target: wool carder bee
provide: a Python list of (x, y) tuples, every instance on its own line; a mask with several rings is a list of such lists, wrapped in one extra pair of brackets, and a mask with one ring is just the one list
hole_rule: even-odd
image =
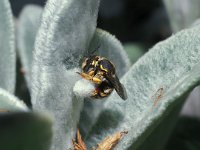
[(91, 55), (88, 57), (84, 58), (84, 60), (82, 63), (82, 72), (76, 72), (79, 74), (84, 78), (93, 82), (95, 86), (95, 90), (92, 92), (91, 97), (98, 98), (103, 98), (108, 96), (112, 93), (113, 89), (115, 89), (119, 96), (124, 100), (128, 99), (127, 98), (127, 96), (126, 91), (124, 87), (120, 82), (118, 77), (116, 74), (116, 72), (114, 64), (109, 60), (107, 58), (95, 55)]

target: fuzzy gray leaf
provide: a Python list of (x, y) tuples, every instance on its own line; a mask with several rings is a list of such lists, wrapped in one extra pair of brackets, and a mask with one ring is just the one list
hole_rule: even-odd
[(97, 29), (90, 44), (90, 48), (89, 51), (94, 51), (99, 45), (98, 53), (99, 55), (107, 58), (114, 63), (116, 67), (117, 74), (120, 78), (125, 72), (127, 72), (131, 65), (130, 61), (122, 45), (119, 40), (109, 33), (101, 29)]
[(9, 111), (7, 112), (18, 111), (28, 111), (28, 110), (27, 106), (23, 103), (24, 102), (18, 99), (18, 98), (6, 91), (0, 88), (0, 112), (5, 112)]
[(42, 12), (43, 11), (42, 7), (35, 5), (27, 5), (22, 11), (19, 18), (19, 21), (17, 33), (18, 38), (17, 39), (17, 44), (20, 57), (25, 73), (26, 82), (27, 82), (29, 89), (30, 89), (31, 82), (30, 84), (31, 76), (31, 67), (33, 55), (34, 46), (36, 34), (38, 30), (40, 24)]
[(50, 112), (55, 118), (53, 142), (51, 149), (56, 150), (62, 150), (71, 147), (71, 140), (74, 136), (76, 131), (77, 123), (79, 119), (80, 111), (82, 109), (83, 101), (82, 99), (78, 99), (73, 96), (72, 90), (75, 83), (80, 78), (76, 73), (77, 69), (79, 66), (79, 62), (82, 57), (84, 52), (88, 47), (91, 39), (95, 31), (99, 0), (85, 0), (81, 1), (77, 0), (49, 0), (46, 5), (39, 30), (36, 38), (34, 56), (33, 55), (32, 86), (32, 97), (33, 109), (42, 111), (41, 110)]
[[(189, 27), (194, 27), (199, 25), (200, 24), (200, 20), (196, 18), (198, 18), (200, 17), (200, 13), (199, 9), (200, 3), (198, 0), (182, 0), (184, 1), (177, 0), (173, 1), (169, 0), (164, 0), (166, 7), (168, 11), (170, 21), (174, 32), (176, 32), (184, 28)], [(200, 104), (198, 90), (195, 90), (191, 92), (191, 93), (183, 107), (181, 113), (183, 115), (191, 116), (195, 116), (198, 117), (200, 113), (199, 108)]]
[(12, 15), (10, 5), (8, 0), (1, 0), (0, 3), (0, 57), (1, 55), (0, 62), (0, 87), (7, 90), (12, 93), (14, 92), (15, 86), (15, 80), (16, 71), (15, 67), (16, 63), (16, 56), (14, 38), (14, 27)]
[[(185, 116), (196, 117), (200, 118), (200, 108), (199, 110), (200, 104), (200, 96), (199, 89), (200, 91), (200, 86), (197, 87), (191, 92), (186, 101), (181, 111), (181, 115)], [(199, 26), (200, 24), (200, 19), (196, 19), (198, 20), (194, 21), (190, 27), (193, 28), (191, 27)]]
[[(104, 106), (104, 110), (98, 121), (92, 131), (88, 140), (88, 145), (92, 146), (100, 140), (102, 140), (105, 136), (110, 135), (116, 132), (126, 130), (129, 132), (118, 145), (116, 149), (145, 149), (144, 147), (151, 149), (155, 149), (159, 148), (159, 143), (160, 143), (164, 143), (173, 127), (177, 114), (181, 107), (188, 92), (198, 85), (200, 80), (200, 59), (199, 61), (200, 53), (200, 48), (199, 44), (200, 40), (200, 26), (194, 28), (185, 30), (156, 45), (140, 59), (131, 68), (123, 77), (121, 81), (125, 86), (127, 90), (128, 98), (125, 102), (121, 100), (115, 92), (109, 97)], [(159, 138), (159, 142), (157, 142), (158, 134), (165, 138)]]
[(200, 17), (200, 11), (199, 7), (200, 5), (200, 1), (198, 0), (163, 0), (164, 2), (169, 15), (170, 20), (172, 28), (174, 32), (178, 32), (180, 30), (190, 26), (196, 19)]
[[(107, 58), (114, 63), (116, 67), (117, 74), (120, 78), (125, 72), (127, 72), (130, 67), (130, 61), (120, 42), (112, 35), (105, 31), (101, 29), (97, 29), (90, 44), (89, 54), (92, 50), (93, 51), (99, 47), (99, 49), (97, 51), (98, 55), (102, 56)], [(87, 135), (89, 132), (92, 126), (95, 122), (96, 121), (98, 116), (102, 109), (105, 99), (101, 100), (92, 100), (86, 99), (84, 103), (84, 107), (82, 112), (81, 115), (80, 122), (80, 126), (83, 135)]]

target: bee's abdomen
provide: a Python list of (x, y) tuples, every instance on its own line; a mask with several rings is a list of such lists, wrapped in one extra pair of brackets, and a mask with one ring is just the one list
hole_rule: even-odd
[(108, 60), (106, 59), (101, 60), (99, 62), (99, 66), (101, 70), (106, 72), (110, 72), (114, 74), (115, 73), (115, 69), (113, 64)]
[(107, 97), (108, 96), (112, 93), (113, 89), (113, 86), (107, 81), (105, 81), (101, 83), (102, 84), (97, 87), (99, 91), (98, 93), (98, 97), (101, 98)]

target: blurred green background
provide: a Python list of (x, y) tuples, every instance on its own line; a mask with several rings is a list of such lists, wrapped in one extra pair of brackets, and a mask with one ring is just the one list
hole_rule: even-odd
[[(162, 0), (102, 0), (101, 2), (98, 20), (98, 27), (108, 31), (116, 36), (120, 41), (124, 43), (131, 42), (138, 42), (142, 44), (146, 47), (150, 47), (159, 41), (164, 39), (170, 35), (171, 35), (171, 29), (170, 29), (166, 11), (164, 6)], [(12, 9), (15, 17), (18, 17), (21, 10), (27, 4), (37, 4), (43, 6), (45, 5), (46, 0), (10, 0)]]

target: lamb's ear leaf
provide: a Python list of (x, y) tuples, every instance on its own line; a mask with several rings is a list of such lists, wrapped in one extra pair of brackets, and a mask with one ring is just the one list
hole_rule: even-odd
[[(130, 67), (130, 61), (126, 53), (123, 48), (122, 44), (114, 36), (107, 32), (101, 29), (96, 29), (96, 31), (90, 44), (89, 53), (97, 49), (97, 51), (95, 54), (108, 58), (115, 66), (117, 73), (117, 74), (120, 78), (125, 72), (127, 72)], [(84, 106), (83, 110), (81, 114), (80, 123), (81, 134), (85, 137), (90, 130), (92, 126), (96, 121), (98, 116), (102, 109), (105, 99), (103, 100), (96, 100), (98, 101), (86, 99), (84, 102)]]
[(17, 26), (17, 45), (21, 62), (23, 67), (24, 72), (26, 81), (29, 89), (30, 89), (31, 81), (31, 66), (32, 62), (33, 54), (35, 39), (40, 23), (41, 19), (42, 11), (43, 11), (42, 7), (35, 5), (28, 5), (26, 6), (25, 6), (20, 14), (20, 15)]
[(28, 107), (24, 104), (24, 102), (18, 99), (18, 98), (11, 94), (7, 91), (3, 89), (0, 88), (0, 113), (3, 112), (8, 112), (23, 111), (28, 111)]
[(79, 62), (88, 47), (95, 30), (99, 3), (99, 0), (86, 0), (82, 1), (78, 0), (49, 0), (46, 4), (44, 10), (40, 27), (36, 38), (35, 49), (33, 56), (32, 79), (32, 88), (31, 92), (33, 108), (36, 110), (41, 110), (50, 112), (55, 118), (53, 143), (51, 148), (60, 150), (72, 147), (71, 141), (76, 132), (76, 129), (83, 103), (83, 98), (74, 97), (72, 90), (75, 83), (80, 78), (76, 72), (79, 66)]
[(11, 9), (10, 4), (8, 0), (1, 0), (0, 3), (0, 58), (0, 87), (7, 90), (12, 93), (14, 93), (15, 87), (16, 78), (15, 80), (16, 73), (16, 54), (15, 50), (14, 33), (14, 26)]
[(98, 48), (97, 53), (101, 56), (103, 56), (107, 58), (115, 64), (117, 74), (120, 78), (125, 72), (127, 72), (131, 65), (130, 61), (120, 41), (113, 35), (112, 35), (106, 31), (105, 31), (101, 29), (96, 29), (96, 31), (91, 41), (89, 51), (93, 51)]
[(163, 0), (166, 7), (166, 9), (168, 13), (172, 28), (173, 32), (177, 32), (181, 30), (182, 29), (189, 27), (194, 21), (200, 17), (200, 11), (199, 9), (200, 1), (196, 0), (193, 1), (189, 0), (182, 0), (184, 1), (176, 0)]
[[(200, 96), (199, 89), (200, 91), (200, 86), (197, 86), (197, 87), (193, 89), (194, 90), (190, 92), (189, 96), (188, 96), (184, 105), (181, 111), (180, 115), (183, 116), (199, 117), (200, 117), (200, 109), (199, 111), (200, 102), (199, 100)], [(196, 19), (198, 20), (194, 21), (190, 27), (193, 28), (191, 27), (199, 26), (200, 24), (200, 19)]]
[(49, 150), (51, 142), (52, 134), (52, 121), (45, 115), (34, 114), (30, 112), (28, 113), (23, 112), (20, 112), (16, 113), (1, 113), (0, 116), (0, 130), (1, 134), (0, 141), (0, 149), (5, 150), (18, 150), (16, 149), (25, 150)]
[[(199, 25), (200, 23), (200, 18), (199, 20), (200, 14), (199, 8), (200, 1), (193, 0), (195, 1), (185, 0), (181, 1), (177, 0), (172, 0), (174, 1), (168, 0), (164, 0), (167, 11), (168, 11), (169, 19), (171, 23), (172, 28), (174, 32), (178, 32), (180, 30), (184, 28), (190, 27), (194, 27)], [(192, 91), (189, 97), (187, 98), (186, 103), (185, 102), (183, 109), (182, 107), (181, 115), (189, 116), (193, 116), (200, 117), (200, 109), (199, 111), (200, 104), (199, 97), (200, 99), (199, 92), (200, 87), (198, 87)]]
[[(105, 137), (119, 131), (127, 130), (129, 132), (116, 147), (116, 149), (126, 149), (128, 148), (137, 150), (146, 148), (155, 150), (160, 148), (166, 140), (177, 119), (175, 119), (189, 91), (191, 91), (195, 86), (199, 84), (200, 78), (200, 59), (199, 61), (200, 53), (199, 49), (200, 35), (200, 26), (198, 26), (193, 28), (181, 31), (164, 41), (159, 43), (155, 46), (135, 63), (127, 73), (123, 76), (121, 81), (124, 85), (127, 91), (128, 97), (126, 101), (121, 100), (119, 96), (115, 93), (114, 93), (109, 97), (104, 105), (104, 110), (100, 116), (96, 124), (93, 128), (87, 141), (88, 146), (93, 146)], [(159, 136), (159, 142), (157, 141)]]

